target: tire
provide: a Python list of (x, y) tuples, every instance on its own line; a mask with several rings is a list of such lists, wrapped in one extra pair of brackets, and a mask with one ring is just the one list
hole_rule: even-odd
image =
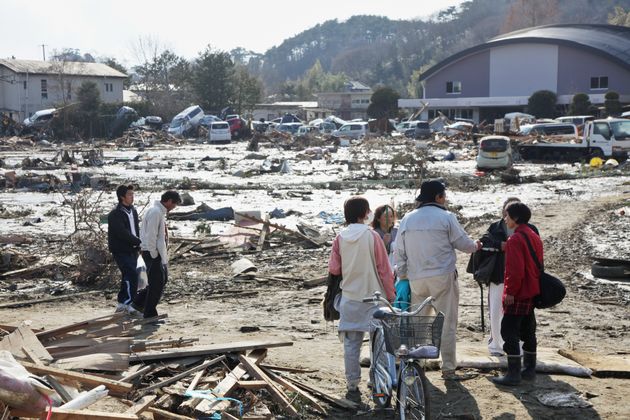
[(630, 267), (622, 265), (610, 265), (604, 264), (600, 262), (593, 262), (591, 269), (591, 273), (594, 277), (605, 278), (625, 278), (630, 277), (630, 274), (625, 274), (630, 271)]
[(377, 407), (382, 408), (386, 408), (390, 406), (393, 388), (392, 378), (389, 372), (396, 370), (391, 368), (390, 363), (396, 363), (385, 350), (385, 339), (382, 329), (377, 329), (373, 332), (371, 341), (372, 347), (372, 357), (370, 370), (369, 372), (372, 385), (372, 399)]
[(399, 412), (401, 420), (405, 420), (409, 419), (414, 420), (420, 419), (424, 420), (430, 418), (430, 404), (428, 387), (428, 383), (423, 368), (415, 362), (410, 362), (401, 373), (398, 381), (397, 402)]

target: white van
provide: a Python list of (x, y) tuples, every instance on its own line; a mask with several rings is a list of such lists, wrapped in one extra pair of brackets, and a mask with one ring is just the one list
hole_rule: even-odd
[(230, 143), (231, 139), (230, 126), (228, 122), (224, 121), (212, 121), (208, 126), (208, 143)]
[(520, 135), (528, 135), (540, 137), (552, 137), (567, 141), (579, 141), (577, 128), (574, 124), (566, 123), (542, 123), (540, 124), (534, 124), (522, 125), (519, 132)]
[(595, 120), (595, 117), (591, 115), (586, 115), (588, 116), (565, 116), (556, 118), (555, 120), (561, 123), (566, 123), (573, 124), (577, 126), (579, 126), (584, 125), (586, 121), (591, 121)]
[(368, 122), (353, 122), (342, 125), (339, 129), (334, 131), (332, 134), (333, 137), (343, 137), (356, 139), (363, 138), (368, 132)]
[(168, 133), (177, 136), (183, 136), (191, 133), (198, 127), (201, 120), (204, 116), (204, 113), (200, 106), (195, 105), (189, 107), (182, 111), (174, 117), (168, 129)]

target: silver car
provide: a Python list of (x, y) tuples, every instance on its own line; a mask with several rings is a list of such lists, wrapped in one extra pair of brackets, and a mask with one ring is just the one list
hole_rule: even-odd
[(477, 168), (482, 169), (505, 169), (512, 166), (512, 152), (509, 138), (505, 136), (498, 136), (495, 135), (483, 137), (479, 142), (479, 149), (477, 159)]

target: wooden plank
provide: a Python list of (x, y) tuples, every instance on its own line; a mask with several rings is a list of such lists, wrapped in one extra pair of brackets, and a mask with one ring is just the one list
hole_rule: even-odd
[(272, 396), (289, 415), (297, 417), (300, 415), (295, 408), (294, 408), (286, 395), (274, 384), (272, 380), (260, 367), (256, 365), (255, 360), (239, 354), (239, 361), (244, 364), (248, 372), (254, 377), (268, 383), (268, 390)]
[(0, 273), (0, 277), (4, 278), (9, 277), (16, 275), (20, 275), (29, 274), (48, 269), (53, 267), (55, 265), (51, 264), (46, 264), (44, 265), (24, 268), (6, 272), (1, 274)]
[(112, 338), (101, 341), (100, 343), (85, 347), (71, 348), (64, 350), (59, 350), (59, 346), (54, 353), (55, 359), (62, 359), (81, 356), (98, 353), (119, 353), (128, 354), (130, 353), (133, 340), (132, 338), (119, 338), (111, 339)]
[[(7, 332), (8, 333), (10, 333), (18, 329), (20, 327), (10, 325), (0, 324), (0, 330), (3, 330)], [(43, 330), (37, 329), (31, 328), (31, 329), (34, 333), (38, 333), (42, 331)]]
[(200, 370), (203, 370), (222, 361), (226, 359), (226, 355), (222, 355), (193, 368), (160, 382), (152, 385), (141, 390), (140, 392), (147, 392), (152, 390), (157, 389), (177, 381), (186, 377)]
[(122, 337), (89, 338), (82, 336), (78, 336), (66, 335), (62, 338), (55, 337), (55, 340), (45, 340), (45, 346), (48, 352), (54, 357), (55, 354), (89, 348), (94, 348), (103, 344), (119, 342), (119, 341), (126, 342), (133, 339)]
[(120, 379), (120, 382), (131, 382), (135, 379), (149, 372), (155, 368), (155, 365), (147, 365), (143, 367), (134, 372), (124, 376), (124, 377)]
[(583, 366), (593, 371), (593, 376), (600, 377), (630, 378), (630, 357), (627, 355), (608, 355), (561, 349), (557, 352), (563, 356), (578, 363)]
[(61, 334), (107, 324), (112, 323), (123, 318), (125, 314), (121, 313), (115, 313), (71, 324), (37, 333), (37, 336), (40, 340), (45, 341)]
[(278, 383), (288, 390), (299, 394), (306, 399), (312, 404), (313, 408), (325, 416), (329, 415), (328, 414), (325, 408), (321, 406), (317, 400), (313, 396), (285, 379), (281, 376), (273, 372), (269, 369), (263, 367), (263, 371), (269, 375), (271, 379)]
[(190, 383), (186, 390), (187, 392), (191, 392), (194, 391), (201, 378), (204, 374), (205, 373), (205, 369), (198, 372)]
[(265, 223), (262, 230), (261, 231), (256, 249), (256, 251), (262, 251), (267, 234), (269, 234), (270, 229), (269, 222), (269, 216), (268, 213), (265, 217)]
[(322, 244), (317, 242), (311, 238), (305, 235), (298, 231), (293, 230), (281, 225), (276, 224), (260, 219), (256, 217), (245, 214), (239, 212), (235, 212), (235, 215), (238, 215), (247, 219), (261, 223), (266, 226), (274, 227), (274, 228), (291, 234), (299, 238), (307, 241), (319, 248)]
[(159, 418), (163, 418), (175, 420), (194, 420), (194, 418), (182, 415), (171, 413), (171, 412), (154, 407), (150, 407), (146, 410), (154, 414)]
[(41, 364), (43, 362), (51, 362), (53, 358), (44, 347), (33, 332), (27, 326), (20, 326), (19, 328), (3, 338), (0, 342), (0, 350), (6, 350), (12, 353), (16, 358), (23, 359), (31, 358)]
[(113, 353), (95, 353), (79, 356), (59, 359), (50, 365), (51, 366), (62, 369), (76, 369), (99, 370), (117, 372), (121, 372), (126, 371), (129, 367), (129, 354)]
[(110, 420), (138, 420), (138, 416), (131, 414), (115, 413), (90, 410), (70, 410), (57, 407), (52, 407), (52, 418), (56, 420), (87, 420), (91, 419)]
[(133, 404), (130, 408), (125, 411), (125, 414), (129, 414), (136, 415), (146, 410), (153, 404), (157, 397), (156, 395), (148, 395), (141, 398)]
[(238, 381), (237, 384), (238, 387), (243, 389), (258, 390), (256, 389), (266, 388), (268, 385), (266, 381), (262, 380), (248, 380), (246, 381)]
[(314, 373), (319, 371), (316, 369), (308, 369), (300, 368), (286, 367), (274, 365), (266, 364), (261, 364), (259, 363), (258, 365), (263, 368), (278, 371), (282, 371), (294, 373)]
[(335, 396), (324, 391), (296, 380), (292, 378), (286, 377), (284, 378), (300, 388), (342, 409), (355, 410), (359, 409), (359, 405), (352, 401)]
[(204, 346), (194, 346), (188, 349), (153, 352), (148, 352), (130, 355), (130, 363), (143, 362), (168, 359), (192, 356), (204, 356), (216, 354), (245, 352), (249, 350), (273, 348), (278, 347), (292, 346), (293, 342), (289, 341), (273, 340), (267, 341), (247, 341), (215, 344)]
[[(222, 379), (212, 392), (218, 397), (227, 397), (236, 387), (238, 382), (247, 372), (247, 370), (243, 364), (239, 363), (232, 371), (227, 373), (223, 380)], [(182, 404), (195, 408), (199, 412), (205, 414), (211, 413), (215, 411), (223, 411), (230, 407), (230, 402), (226, 401), (214, 401), (198, 399), (194, 399)], [(248, 356), (257, 363), (261, 362), (267, 356), (267, 349), (258, 349), (251, 352)]]
[(131, 391), (133, 387), (130, 384), (112, 380), (93, 375), (70, 371), (47, 366), (38, 366), (34, 364), (26, 362), (20, 363), (30, 372), (36, 374), (50, 375), (64, 379), (74, 380), (82, 384), (93, 386), (104, 385), (109, 389), (112, 395), (124, 395)]
[(35, 299), (26, 300), (17, 302), (9, 302), (0, 304), (0, 309), (13, 308), (17, 308), (36, 304), (41, 303), (45, 303), (63, 300), (90, 295), (98, 294), (103, 293), (100, 291), (88, 291), (86, 292), (82, 292), (71, 294), (52, 297)]

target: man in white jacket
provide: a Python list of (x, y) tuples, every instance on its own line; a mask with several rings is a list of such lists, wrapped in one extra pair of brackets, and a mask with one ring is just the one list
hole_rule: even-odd
[(459, 291), (457, 276), (455, 249), (469, 253), (476, 252), (481, 246), (481, 242), (472, 240), (458, 222), (455, 216), (444, 208), (446, 201), (445, 187), (440, 181), (433, 180), (422, 182), (421, 191), (417, 201), (421, 202), (419, 207), (406, 215), (401, 221), (396, 243), (397, 251), (397, 273), (400, 278), (408, 278), (411, 290), (411, 300), (414, 305), (420, 303), (428, 296), (434, 296), (436, 308), (446, 315), (441, 340), (442, 376), (446, 379), (461, 379), (455, 374), (456, 364), (456, 334), (458, 319)]
[(141, 248), (142, 256), (146, 266), (148, 281), (148, 286), (137, 294), (134, 304), (134, 308), (143, 312), (144, 318), (151, 318), (158, 315), (156, 308), (161, 298), (168, 276), (168, 257), (167, 252), (168, 234), (166, 226), (166, 214), (182, 202), (181, 197), (176, 191), (166, 191), (161, 197), (161, 201), (155, 201), (154, 206), (147, 210), (143, 217), (140, 229)]

